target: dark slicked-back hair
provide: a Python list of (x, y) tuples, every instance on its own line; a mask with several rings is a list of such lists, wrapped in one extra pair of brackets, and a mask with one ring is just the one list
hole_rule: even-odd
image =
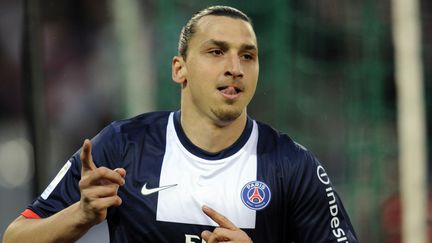
[(224, 16), (244, 20), (252, 25), (251, 19), (245, 14), (239, 10), (228, 6), (211, 6), (199, 11), (191, 17), (191, 18), (187, 23), (182, 29), (179, 40), (178, 47), (178, 55), (182, 56), (186, 60), (188, 48), (189, 41), (193, 36), (196, 31), (196, 25), (199, 20), (203, 17), (211, 15), (216, 16)]

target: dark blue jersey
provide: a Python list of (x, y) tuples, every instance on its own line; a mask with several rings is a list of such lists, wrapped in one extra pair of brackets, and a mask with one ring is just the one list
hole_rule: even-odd
[[(213, 230), (216, 224), (201, 211), (202, 205), (207, 205), (224, 215), (249, 235), (254, 242), (357, 242), (356, 236), (347, 214), (323, 167), (313, 155), (286, 135), (279, 133), (268, 126), (248, 118), (247, 124), (240, 138), (230, 147), (218, 153), (209, 153), (195, 146), (185, 135), (180, 124), (180, 112), (153, 112), (125, 120), (114, 122), (99, 133), (92, 141), (92, 156), (97, 166), (104, 166), (112, 169), (121, 167), (126, 169), (125, 185), (119, 189), (118, 194), (123, 200), (122, 206), (109, 208), (107, 218), (111, 242), (205, 242), (199, 237), (203, 230)], [(80, 197), (78, 183), (80, 179), (81, 163), (78, 151), (67, 163), (43, 193), (27, 208), (41, 217), (48, 217), (78, 201)]]

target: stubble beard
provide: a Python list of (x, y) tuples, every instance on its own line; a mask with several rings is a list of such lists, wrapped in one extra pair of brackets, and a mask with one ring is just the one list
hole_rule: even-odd
[(235, 120), (241, 115), (242, 111), (237, 109), (225, 109), (219, 108), (217, 109), (211, 109), (211, 111), (216, 117), (219, 121), (223, 123), (227, 123), (231, 122)]

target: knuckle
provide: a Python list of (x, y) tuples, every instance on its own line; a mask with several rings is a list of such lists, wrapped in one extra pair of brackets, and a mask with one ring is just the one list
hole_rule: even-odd
[(119, 185), (117, 184), (112, 184), (112, 188), (115, 193), (117, 194), (119, 187)]
[(213, 233), (217, 235), (220, 234), (221, 228), (220, 227), (216, 227), (213, 231)]
[(83, 179), (83, 177), (79, 182), (79, 187), (80, 189), (85, 188), (85, 183)]
[(214, 237), (217, 238), (224, 236), (223, 235), (221, 231), (221, 228), (217, 227), (213, 232)]
[(98, 176), (103, 177), (105, 177), (108, 173), (107, 169), (108, 170), (106, 167), (100, 167), (96, 169), (96, 174), (97, 172)]
[(80, 189), (88, 188), (91, 183), (91, 177), (88, 175), (83, 175), (80, 180), (78, 184)]
[(90, 196), (88, 192), (86, 191), (88, 190), (82, 190), (81, 193), (81, 197), (84, 202), (89, 202), (91, 197)]
[(115, 205), (117, 206), (122, 204), (122, 199), (121, 198), (117, 196), (115, 199)]
[(87, 187), (88, 189), (89, 184), (87, 180), (83, 179), (81, 179), (78, 183), (78, 185), (80, 189), (80, 191), (82, 191), (86, 189)]
[(106, 185), (107, 191), (108, 194), (111, 195), (116, 195), (118, 190), (118, 186), (115, 184), (108, 184), (110, 185)]
[(94, 200), (92, 200), (88, 202), (88, 204), (91, 210), (94, 211), (98, 211), (100, 207), (98, 203)]

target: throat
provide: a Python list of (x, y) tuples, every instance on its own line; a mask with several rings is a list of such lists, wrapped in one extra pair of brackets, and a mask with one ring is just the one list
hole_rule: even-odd
[(181, 116), (181, 126), (186, 136), (191, 142), (195, 146), (209, 153), (218, 153), (234, 144), (238, 140), (242, 134), (245, 128), (246, 124), (246, 119), (242, 119), (238, 116), (234, 121), (230, 122), (226, 125), (222, 126), (220, 124), (216, 124), (215, 122), (204, 119), (196, 119), (190, 120)]

